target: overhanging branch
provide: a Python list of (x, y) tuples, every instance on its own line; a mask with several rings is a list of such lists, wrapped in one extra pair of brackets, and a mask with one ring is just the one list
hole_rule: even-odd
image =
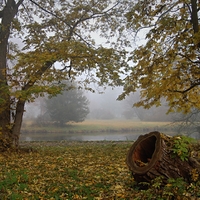
[(34, 73), (36, 74), (33, 74), (34, 79), (31, 79), (30, 77), (30, 79), (22, 89), (23, 90), (27, 91), (25, 90), (27, 90), (35, 84), (36, 80), (37, 80), (43, 75), (45, 71), (51, 67), (54, 63), (56, 61), (47, 61), (39, 70)]
[(182, 93), (182, 94), (186, 93), (192, 89), (197, 86), (200, 86), (200, 79), (197, 80), (192, 83), (191, 83), (190, 87), (184, 90), (168, 90), (169, 92), (173, 92)]
[(87, 12), (87, 11), (84, 13), (83, 14), (73, 25), (64, 20), (63, 19), (52, 12), (46, 9), (41, 6), (36, 2), (32, 0), (30, 0), (32, 3), (45, 12), (49, 14), (63, 22), (69, 27), (70, 31), (69, 38), (68, 40), (70, 40), (72, 36), (73, 33), (89, 46), (91, 46), (91, 44), (90, 44), (79, 34), (75, 31), (74, 31), (78, 24), (90, 19), (93, 19), (101, 17), (107, 14), (108, 13), (120, 3), (118, 2), (110, 8), (102, 12), (98, 12), (94, 13), (88, 17), (86, 16), (85, 16)]
[(189, 57), (181, 53), (176, 54), (184, 58), (185, 58), (191, 62), (192, 63), (196, 64), (200, 64), (200, 60), (196, 61), (191, 60)]
[(68, 65), (64, 66), (61, 70), (60, 68), (60, 71), (63, 71), (67, 69), (68, 68), (69, 68), (68, 73), (69, 77), (71, 77), (71, 73), (72, 65), (72, 61), (70, 61), (70, 65)]
[[(69, 31), (72, 32), (74, 31), (75, 28), (75, 27), (72, 26), (67, 22), (52, 12), (51, 12), (44, 8), (34, 1), (32, 0), (30, 0), (30, 1), (42, 10), (47, 13), (51, 15), (65, 23), (70, 29), (71, 30), (74, 30), (73, 31)], [(83, 40), (85, 39), (83, 38), (78, 34), (75, 32), (73, 33), (77, 36), (83, 41), (88, 44), (87, 41)], [(70, 39), (71, 37), (73, 35), (70, 35)]]

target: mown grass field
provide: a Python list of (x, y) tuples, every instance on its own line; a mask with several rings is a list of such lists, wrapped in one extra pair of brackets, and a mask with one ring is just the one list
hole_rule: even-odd
[(25, 133), (30, 132), (47, 132), (52, 133), (50, 132), (57, 133), (61, 132), (70, 133), (83, 133), (88, 132), (86, 133), (95, 132), (118, 131), (131, 131), (135, 132), (144, 130), (151, 131), (156, 129), (157, 130), (170, 130), (174, 129), (174, 125), (173, 125), (169, 122), (145, 122), (129, 120), (86, 120), (86, 121), (79, 123), (69, 123), (64, 127), (57, 127), (50, 124), (45, 124), (47, 125), (41, 124), (36, 124), (30, 121), (26, 121), (23, 126), (21, 131)]
[(21, 143), (21, 150), (18, 152), (5, 152), (0, 154), (0, 199), (3, 200), (50, 200), (80, 200), (84, 199), (91, 200), (118, 200), (164, 199), (200, 199), (200, 183), (198, 182), (188, 185), (181, 180), (168, 183), (163, 188), (158, 180), (152, 183), (148, 190), (141, 190), (135, 183), (126, 165), (126, 158), (127, 152), (132, 144), (132, 142), (68, 142), (25, 142)]
[(91, 137), (96, 136), (102, 138), (99, 140), (106, 140), (107, 136), (112, 137), (112, 140), (115, 140), (113, 135), (119, 135), (121, 134), (124, 140), (128, 140), (126, 136), (128, 134), (133, 136), (130, 137), (137, 138), (141, 134), (145, 134), (156, 130), (168, 134), (174, 134), (175, 130), (175, 126), (168, 122), (145, 122), (129, 120), (87, 120), (80, 123), (69, 123), (62, 127), (56, 125), (51, 123), (43, 124), (36, 124), (30, 121), (24, 123), (23, 127), (21, 131), (21, 135), (20, 140), (31, 141), (39, 141), (72, 140), (69, 138), (73, 137), (81, 139), (80, 137), (86, 136)]

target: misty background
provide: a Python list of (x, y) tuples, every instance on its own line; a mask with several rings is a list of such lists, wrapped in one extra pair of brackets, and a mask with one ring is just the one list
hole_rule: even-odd
[[(95, 88), (95, 93), (88, 91), (81, 90), (80, 92), (85, 96), (88, 101), (88, 105), (89, 111), (83, 121), (92, 120), (96, 122), (103, 120), (107, 120), (108, 122), (112, 120), (125, 121), (125, 120), (134, 122), (138, 123), (143, 122), (143, 123), (148, 122), (167, 122), (168, 126), (164, 128), (165, 127), (158, 127), (154, 130), (167, 132), (170, 134), (184, 134), (194, 138), (200, 138), (200, 128), (199, 126), (200, 114), (199, 110), (195, 110), (188, 114), (176, 113), (171, 113), (167, 114), (168, 108), (167, 104), (163, 99), (162, 105), (158, 107), (154, 106), (148, 109), (145, 109), (141, 107), (133, 107), (133, 104), (139, 100), (140, 96), (140, 90), (126, 97), (126, 99), (122, 101), (117, 100), (123, 89), (122, 87), (116, 87), (114, 88), (108, 87), (105, 89), (99, 88)], [(23, 125), (26, 130), (26, 126), (26, 125), (31, 123), (34, 127), (45, 127), (50, 127), (54, 126), (55, 128), (60, 126), (56, 119), (51, 119), (48, 113), (47, 104), (48, 96), (37, 98), (35, 102), (29, 103), (26, 104), (26, 108), (24, 116)], [(51, 138), (51, 140), (81, 140), (85, 141), (102, 140), (135, 140), (141, 134), (146, 133), (153, 130), (147, 128), (143, 130), (144, 132), (137, 131), (131, 130), (125, 134), (115, 133), (108, 133), (105, 137), (105, 134), (97, 133), (92, 133), (92, 135), (83, 134), (79, 135), (73, 134), (71, 136), (67, 136), (63, 133), (62, 137), (55, 136), (55, 138)], [(45, 138), (41, 140), (48, 140), (49, 138), (48, 134), (41, 134)], [(24, 139), (32, 141), (32, 139), (28, 136)], [(67, 129), (68, 121), (64, 125)], [(74, 108), (72, 108), (70, 112), (73, 112)], [(22, 134), (26, 136), (26, 131)], [(75, 119), (73, 124), (77, 122)], [(59, 115), (63, 115), (60, 112)], [(65, 113), (70, 115), (71, 113)], [(78, 122), (81, 123), (81, 121), (77, 121)], [(73, 98), (71, 101), (73, 102)]]
[[(148, 121), (162, 121), (166, 122), (167, 121), (172, 122), (174, 114), (166, 114), (168, 108), (164, 102), (162, 106), (158, 107), (153, 107), (149, 109), (139, 108), (133, 107), (133, 105), (139, 98), (139, 91), (129, 96), (123, 101), (118, 101), (117, 99), (119, 95), (120, 95), (122, 91), (122, 87), (114, 88), (108, 87), (107, 89), (99, 91), (93, 93), (89, 91), (84, 91), (84, 95), (86, 96), (89, 101), (88, 108), (89, 106), (89, 113), (86, 119), (103, 120), (119, 119), (128, 120), (133, 119), (131, 120)], [(35, 102), (26, 104), (26, 108), (24, 116), (24, 120), (36, 120), (40, 116), (45, 114), (46, 110), (45, 100), (49, 97), (39, 97)]]

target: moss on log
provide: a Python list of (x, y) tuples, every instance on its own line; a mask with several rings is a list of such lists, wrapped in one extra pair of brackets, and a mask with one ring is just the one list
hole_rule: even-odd
[(195, 159), (188, 148), (189, 157), (184, 160), (182, 159), (172, 151), (173, 147), (174, 137), (171, 137), (158, 132), (151, 132), (141, 136), (134, 142), (129, 151), (127, 155), (127, 164), (130, 170), (131, 171), (136, 182), (149, 182), (156, 177), (161, 176), (166, 180), (170, 178), (174, 178), (174, 179), (182, 177), (189, 182), (193, 181), (193, 177), (194, 173), (200, 174), (200, 164), (197, 159)]

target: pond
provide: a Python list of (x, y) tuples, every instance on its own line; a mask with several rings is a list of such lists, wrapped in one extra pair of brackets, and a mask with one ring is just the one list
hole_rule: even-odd
[[(58, 133), (52, 134), (53, 133), (50, 134), (46, 133), (38, 135), (32, 134), (33, 135), (22, 134), (20, 138), (20, 141), (135, 141), (140, 135), (147, 134), (143, 132), (137, 133), (122, 133), (118, 132), (114, 133), (97, 133), (93, 132), (95, 133), (85, 134), (56, 134)], [(167, 133), (165, 134), (173, 135), (173, 133)]]

